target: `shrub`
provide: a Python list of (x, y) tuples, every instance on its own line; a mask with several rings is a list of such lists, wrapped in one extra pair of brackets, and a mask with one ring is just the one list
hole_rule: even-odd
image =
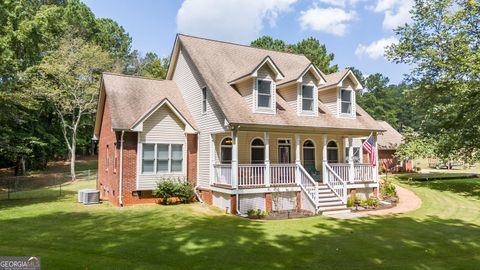
[(387, 197), (395, 197), (396, 195), (396, 189), (394, 184), (388, 181), (385, 181), (381, 184), (380, 188), (380, 192), (382, 196)]
[(263, 211), (259, 209), (249, 209), (248, 211), (247, 209), (247, 214), (249, 217), (253, 217), (262, 218), (269, 215), (268, 211)]
[(155, 196), (163, 199), (162, 202), (164, 204), (170, 204), (172, 198), (178, 198), (179, 201), (183, 203), (189, 203), (193, 201), (194, 195), (193, 187), (187, 182), (177, 178), (163, 178), (158, 182), (157, 187), (154, 192)]
[(369, 199), (362, 200), (360, 203), (361, 206), (365, 208), (374, 207), (378, 206), (379, 202), (380, 201), (376, 198), (367, 198)]
[(359, 197), (357, 196), (354, 197), (356, 198), (349, 197), (347, 200), (347, 207), (351, 207), (355, 206), (356, 203), (357, 205), (361, 203), (361, 201)]

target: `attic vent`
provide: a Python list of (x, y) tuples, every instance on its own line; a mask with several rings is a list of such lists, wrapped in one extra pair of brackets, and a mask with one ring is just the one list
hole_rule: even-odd
[(79, 203), (83, 203), (84, 205), (93, 204), (98, 204), (99, 202), (99, 190), (89, 189), (78, 190), (78, 201)]

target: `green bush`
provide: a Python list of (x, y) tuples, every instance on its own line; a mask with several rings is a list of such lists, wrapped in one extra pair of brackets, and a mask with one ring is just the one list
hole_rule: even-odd
[(362, 200), (360, 204), (362, 207), (366, 208), (373, 207), (377, 207), (379, 204), (379, 200), (376, 198), (367, 198), (369, 199)]
[(182, 203), (189, 203), (193, 201), (194, 195), (193, 187), (189, 183), (178, 178), (163, 178), (160, 179), (154, 192), (155, 196), (163, 199), (162, 202), (164, 204), (169, 204), (172, 202), (171, 198), (177, 198)]
[(247, 215), (250, 217), (255, 217), (262, 218), (266, 216), (268, 216), (269, 212), (267, 211), (263, 211), (259, 209), (251, 209), (247, 210)]
[(396, 189), (394, 184), (388, 181), (385, 181), (381, 184), (380, 188), (380, 192), (382, 196), (387, 197), (395, 197), (396, 195)]
[(354, 197), (356, 198), (348, 197), (347, 202), (347, 207), (352, 207), (356, 205), (354, 204), (360, 204), (361, 202), (360, 198), (357, 196)]

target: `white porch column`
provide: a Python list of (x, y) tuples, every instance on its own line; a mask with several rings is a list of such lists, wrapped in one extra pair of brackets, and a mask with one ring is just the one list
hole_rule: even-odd
[(374, 170), (373, 168), (374, 176), (373, 174), (374, 181), (378, 183), (379, 177), (379, 158), (378, 153), (377, 136), (377, 132), (374, 132), (373, 136), (374, 142), (374, 148), (376, 161), (375, 163)]
[(295, 134), (295, 155), (296, 173), (296, 183), (299, 184), (300, 182), (300, 171), (299, 166), (301, 165), (300, 146), (300, 136), (299, 134)]
[(348, 139), (349, 150), (348, 154), (349, 158), (348, 162), (349, 164), (349, 182), (352, 183), (354, 182), (354, 160), (353, 153), (354, 155), (353, 146), (353, 137), (349, 136)]
[(327, 136), (325, 133), (322, 137), (322, 182), (325, 183), (327, 182), (327, 172), (326, 165), (328, 161), (327, 156)]
[(214, 184), (216, 179), (216, 174), (214, 166), (216, 163), (216, 155), (215, 138), (215, 134), (210, 134), (210, 184)]
[(232, 132), (232, 159), (231, 163), (232, 169), (231, 168), (232, 178), (232, 187), (236, 188), (238, 185), (238, 134), (237, 127), (235, 127), (235, 128)]
[(270, 163), (269, 154), (270, 150), (269, 145), (269, 134), (268, 132), (264, 132), (264, 136), (265, 148), (264, 147), (265, 155), (265, 170), (264, 174), (265, 182), (265, 186), (269, 187), (271, 185), (270, 172)]

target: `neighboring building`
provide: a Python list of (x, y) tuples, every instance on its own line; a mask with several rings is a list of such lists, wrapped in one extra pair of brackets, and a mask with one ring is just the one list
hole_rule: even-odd
[(115, 205), (155, 202), (151, 192), (164, 177), (183, 177), (195, 186), (203, 201), (234, 213), (245, 213), (248, 209), (277, 210), (306, 209), (316, 213), (344, 210), (348, 195), (375, 196), (378, 188), (378, 168), (359, 162), (349, 161), (348, 156), (359, 155), (360, 144), (354, 144), (354, 138), (363, 138), (373, 132), (375, 137), (385, 129), (356, 104), (354, 94), (363, 88), (350, 69), (327, 75), (318, 70), (304, 55), (285, 53), (177, 34), (166, 81), (105, 73), (101, 81), (100, 98), (95, 127), (95, 136), (99, 141), (99, 171), (98, 186), (102, 197)]
[(391, 125), (384, 121), (377, 121), (385, 131), (379, 134), (378, 137), (379, 164), (381, 173), (387, 170), (390, 172), (408, 172), (412, 171), (412, 160), (407, 160), (403, 161), (399, 160), (394, 156), (397, 149), (403, 142), (403, 138), (401, 134), (395, 129)]

